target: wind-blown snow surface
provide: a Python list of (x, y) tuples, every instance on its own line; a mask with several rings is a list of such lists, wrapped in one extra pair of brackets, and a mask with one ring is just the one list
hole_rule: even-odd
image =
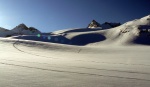
[(1, 38), (0, 41), (0, 78), (0, 86), (3, 87), (150, 87), (150, 63), (149, 58), (150, 46), (111, 46), (87, 47), (83, 46), (83, 47), (68, 45), (50, 43), (34, 41), (17, 40), (9, 39), (5, 39)]
[[(87, 28), (73, 29), (57, 31), (47, 34), (42, 33), (38, 35), (30, 34), (32, 35), (25, 35), (15, 36), (7, 38), (0, 38), (0, 87), (150, 87), (150, 59), (149, 55), (150, 49), (150, 39), (149, 35), (150, 35), (149, 29), (150, 23), (150, 16), (147, 16), (140, 19), (128, 22), (122, 25), (115, 28), (107, 29), (94, 28), (94, 29)], [(4, 32), (5, 32), (5, 29), (0, 29)], [(48, 38), (49, 34), (51, 36)]]

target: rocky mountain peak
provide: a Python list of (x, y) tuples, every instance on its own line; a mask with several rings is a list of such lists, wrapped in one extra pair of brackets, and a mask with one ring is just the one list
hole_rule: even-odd
[(23, 23), (21, 24), (20, 24), (14, 28), (19, 28), (27, 30), (29, 28)]
[(88, 26), (88, 28), (94, 28), (101, 27), (100, 23), (96, 22), (98, 21), (93, 20), (92, 21)]

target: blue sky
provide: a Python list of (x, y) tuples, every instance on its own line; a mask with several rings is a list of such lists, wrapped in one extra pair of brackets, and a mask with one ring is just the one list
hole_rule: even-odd
[(128, 21), (146, 16), (150, 14), (150, 0), (0, 0), (0, 27), (11, 29), (18, 25), (18, 24), (23, 23), (27, 25), (28, 26), (32, 26), (38, 29), (43, 32), (49, 32), (62, 29), (75, 28), (82, 28), (87, 27), (88, 24), (94, 19), (100, 23), (106, 22), (119, 22), (123, 23)]

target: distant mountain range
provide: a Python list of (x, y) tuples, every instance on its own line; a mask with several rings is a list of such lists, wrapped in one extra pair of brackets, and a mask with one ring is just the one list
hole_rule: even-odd
[[(22, 24), (24, 23), (20, 24), (11, 30), (0, 27), (0, 37), (7, 37), (19, 35), (21, 34), (22, 35), (31, 35), (40, 34), (41, 32), (37, 29), (33, 27), (28, 27), (24, 24)], [(102, 24), (102, 25), (94, 20), (88, 25), (88, 28), (94, 29), (95, 28), (107, 29), (119, 26), (122, 24), (119, 23), (112, 23), (106, 22)]]
[[(21, 24), (17, 26), (11, 30), (0, 28), (0, 37), (9, 37), (19, 39), (31, 40), (56, 43), (62, 44), (79, 45), (92, 45), (115, 44), (119, 45), (130, 44), (137, 44), (150, 45), (150, 15), (149, 15), (142, 18), (133, 20), (125, 23), (121, 25), (120, 23), (112, 23), (106, 22), (102, 24), (99, 23), (94, 20), (85, 28), (81, 28), (73, 29), (60, 30), (49, 33), (42, 33), (37, 29), (33, 27), (28, 27), (24, 24)], [(21, 37), (18, 35), (22, 35)]]
[(0, 37), (8, 37), (16, 35), (21, 35), (19, 34), (24, 35), (33, 35), (41, 33), (39, 30), (33, 27), (28, 27), (24, 24), (20, 24), (14, 28), (11, 30), (10, 30), (0, 27)]

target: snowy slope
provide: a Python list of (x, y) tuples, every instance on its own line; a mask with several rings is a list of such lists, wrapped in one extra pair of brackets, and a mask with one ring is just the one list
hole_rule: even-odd
[[(149, 30), (150, 28), (147, 26), (150, 26), (150, 15), (147, 16), (140, 19), (135, 19), (137, 20), (130, 21), (122, 25), (112, 29), (107, 30), (103, 35), (107, 38), (105, 42), (102, 43), (107, 44), (115, 44), (120, 45), (118, 44), (126, 45), (124, 44), (128, 45), (131, 44), (129, 45), (134, 44), (141, 44), (150, 45), (150, 34)], [(98, 44), (102, 44), (100, 42), (98, 43), (94, 43), (98, 45)], [(146, 31), (143, 30), (147, 29), (146, 30)], [(142, 25), (142, 29), (141, 27)]]
[(64, 87), (104, 87), (118, 87), (149, 87), (150, 83), (150, 68), (149, 53), (150, 49), (149, 46), (112, 46), (88, 47), (83, 47), (68, 45), (49, 43), (44, 42), (34, 41), (15, 40), (7, 38), (8, 39), (0, 39), (0, 68), (0, 86), (3, 87), (18, 87), (16, 86), (23, 87)]
[[(57, 31), (53, 32), (53, 33), (57, 35), (61, 35), (68, 39), (72, 42), (73, 45), (93, 45), (93, 46), (106, 44), (109, 45), (131, 45), (135, 44), (150, 45), (150, 17), (149, 15), (147, 16), (142, 18), (127, 22), (120, 26), (108, 29), (104, 29), (98, 28), (92, 29), (88, 28), (74, 29)], [(107, 26), (106, 26), (104, 27), (109, 27)]]
[(91, 45), (95, 46), (100, 45), (130, 45), (137, 44), (146, 45), (150, 45), (150, 15), (149, 15), (139, 19), (135, 19), (137, 20), (130, 21), (120, 26), (114, 28), (106, 29), (95, 29), (97, 30), (91, 29), (91, 31), (87, 30), (89, 29), (85, 29), (82, 31), (76, 32), (77, 30), (78, 29), (70, 30), (63, 32), (61, 31), (60, 33), (56, 31), (58, 35), (59, 34), (64, 33), (65, 37), (72, 41), (74, 45)]

